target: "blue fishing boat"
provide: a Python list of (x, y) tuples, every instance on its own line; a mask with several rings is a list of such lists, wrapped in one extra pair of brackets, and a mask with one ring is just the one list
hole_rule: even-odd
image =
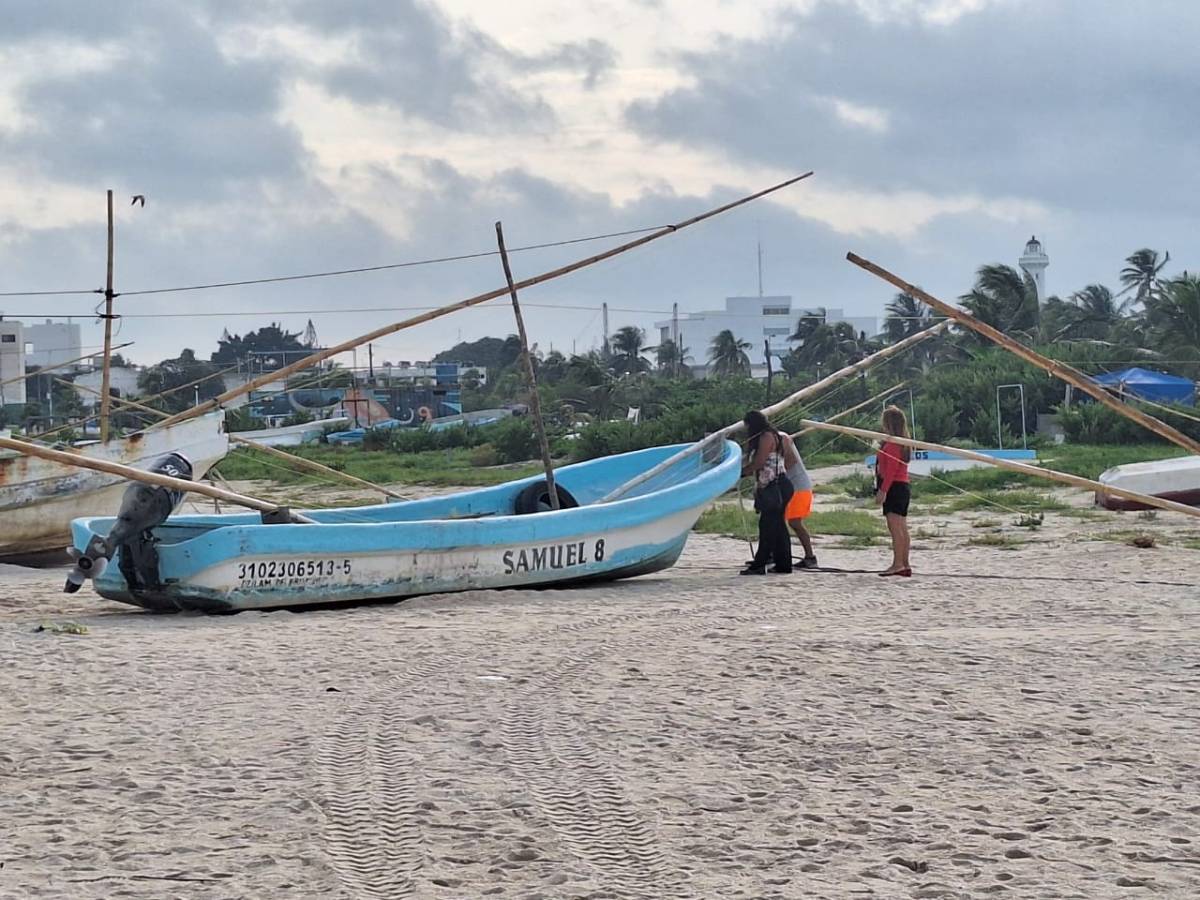
[[(616, 501), (599, 503), (610, 491), (672, 457), (682, 446), (653, 448), (566, 466), (555, 471), (562, 509), (551, 510), (544, 476), (444, 496), (365, 507), (304, 511), (313, 524), (265, 524), (257, 514), (172, 516), (141, 537), (145, 547), (123, 544), (113, 561), (95, 575), (94, 587), (103, 597), (155, 610), (234, 611), (380, 599), (476, 589), (532, 587), (637, 576), (671, 567), (680, 555), (692, 526), (709, 503), (736, 485), (742, 457), (738, 445), (725, 440), (678, 460)], [(71, 535), (78, 554), (111, 531), (116, 517), (75, 519)]]

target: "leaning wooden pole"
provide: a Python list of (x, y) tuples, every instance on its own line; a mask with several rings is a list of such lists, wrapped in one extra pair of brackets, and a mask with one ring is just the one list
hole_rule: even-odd
[(1033, 365), (1085, 392), (1104, 405), (1166, 439), (1183, 447), (1193, 454), (1200, 455), (1200, 442), (1194, 440), (1166, 423), (1140, 410), (1122, 403), (1082, 372), (1065, 363), (1047, 358), (966, 312), (935, 297), (877, 265), (853, 253), (847, 253), (848, 260), (921, 301), (956, 322), (975, 331)]
[(552, 510), (557, 511), (560, 507), (552, 460), (544, 425), (535, 369), (524, 322), (505, 244), (501, 222), (497, 221), (495, 225), (498, 247), (504, 273), (517, 325), (525, 376), (530, 395), (530, 409), (534, 422), (534, 426), (545, 473), (548, 493), (548, 501)]
[[(366, 343), (397, 332), (509, 294), (508, 286), (504, 286), (383, 327), (315, 353), (283, 368), (262, 375), (160, 423), (160, 427), (192, 418), (219, 407), (236, 397), (257, 389), (263, 385), (287, 376)], [(810, 171), (675, 224), (666, 226), (641, 237), (600, 253), (517, 282), (514, 287), (521, 290), (555, 279), (611, 258), (766, 196), (810, 177)]]
[[(388, 488), (378, 485), (305, 458), (290, 454), (272, 447), (234, 433), (227, 433), (230, 440), (237, 443), (281, 459), (289, 464), (357, 487), (370, 489), (396, 499), (406, 499), (404, 496)], [(113, 402), (122, 407), (137, 410), (164, 419), (168, 414), (140, 402), (115, 397)], [(77, 387), (92, 394), (97, 392), (82, 385), (75, 385), (62, 379), (56, 379), (65, 384)]]
[[(170, 488), (177, 491), (196, 493), (259, 511), (273, 513), (282, 509), (279, 504), (221, 489), (203, 482), (184, 480), (142, 470), (105, 460), (88, 457), (76, 452), (63, 451), (11, 438), (0, 438), (0, 447), (65, 465), (97, 471), (131, 480)], [(292, 522), (311, 524), (313, 520), (296, 513), (290, 513)]]
[(984, 463), (1003, 469), (1113, 495), (1162, 509), (1200, 518), (1200, 508), (1189, 506), (1169, 500), (1116, 487), (1074, 475), (1005, 459), (996, 458), (979, 453), (950, 446), (908, 438), (903, 438), (873, 431), (811, 420), (803, 420), (808, 428), (857, 437), (866, 440), (886, 441), (914, 448), (939, 451), (961, 458)]
[(107, 269), (105, 295), (104, 334), (104, 346), (102, 368), (100, 420), (100, 440), (104, 443), (108, 442), (110, 434), (110, 423), (111, 401), (110, 391), (114, 281), (114, 238), (113, 191), (109, 188), (107, 196)]
[[(856, 363), (849, 365), (763, 409), (763, 413), (769, 417), (824, 391), (835, 383), (865, 370), (943, 331), (950, 323), (942, 322), (868, 356)], [(598, 502), (610, 502), (618, 499), (639, 485), (662, 473), (680, 460), (720, 441), (742, 429), (744, 423), (740, 421), (727, 426), (695, 443), (689, 445), (647, 471), (617, 487)]]
[[(901, 381), (892, 387), (825, 419), (827, 423), (836, 421), (852, 414), (890, 395), (899, 391), (906, 386), (907, 381)], [(816, 430), (808, 426), (790, 435), (794, 438), (802, 436)]]

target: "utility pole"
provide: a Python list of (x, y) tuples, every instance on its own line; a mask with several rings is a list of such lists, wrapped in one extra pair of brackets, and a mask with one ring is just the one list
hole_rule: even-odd
[(108, 442), (110, 433), (110, 360), (112, 343), (114, 256), (113, 192), (110, 188), (107, 192), (107, 269), (105, 295), (104, 334), (104, 351), (102, 367), (100, 426), (100, 438), (102, 442)]
[(679, 329), (678, 302), (673, 303), (672, 320), (672, 339), (675, 344), (677, 349), (679, 348)]
[(602, 304), (603, 351), (603, 355), (606, 360), (609, 356), (610, 351), (609, 342), (609, 333), (608, 310), (607, 301)]
[(373, 368), (373, 345), (369, 342), (368, 345), (369, 378), (369, 382), (373, 384), (374, 383)]
[(763, 297), (762, 257), (762, 250), (761, 241), (759, 241), (757, 245), (757, 258), (758, 280), (758, 297)]
[(773, 377), (772, 357), (769, 338), (764, 338), (764, 346), (765, 358), (767, 369), (766, 392), (766, 405), (770, 404), (771, 393)]

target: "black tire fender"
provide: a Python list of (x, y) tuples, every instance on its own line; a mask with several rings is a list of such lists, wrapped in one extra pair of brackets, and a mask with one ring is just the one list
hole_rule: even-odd
[[(522, 515), (550, 511), (549, 492), (547, 483), (543, 480), (528, 485), (517, 494), (514, 504), (514, 512), (518, 515)], [(580, 505), (570, 492), (556, 483), (556, 490), (558, 497), (560, 509), (567, 509), (576, 508)]]

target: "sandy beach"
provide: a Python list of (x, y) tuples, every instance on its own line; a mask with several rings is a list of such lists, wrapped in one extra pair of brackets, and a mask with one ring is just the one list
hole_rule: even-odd
[[(1200, 895), (1200, 678), (1196, 550), (1141, 550), (1113, 542), (945, 549), (917, 555), (919, 576), (907, 581), (845, 571), (738, 579), (744, 543), (695, 534), (679, 567), (662, 575), (585, 589), (476, 593), (336, 610), (213, 617), (147, 614), (60, 589), (60, 573), (5, 568), (0, 575), (0, 821), (0, 898), (318, 897), (517, 898), (1099, 897)], [(860, 570), (880, 564), (881, 550), (821, 552), (826, 566)], [(34, 631), (38, 623), (70, 621), (87, 626), (84, 636)]]

